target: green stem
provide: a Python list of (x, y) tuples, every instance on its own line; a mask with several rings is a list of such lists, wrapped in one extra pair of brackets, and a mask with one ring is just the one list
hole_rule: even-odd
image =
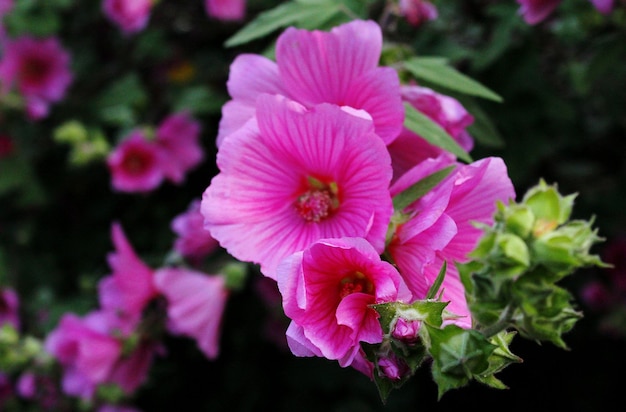
[(504, 330), (511, 325), (511, 321), (513, 317), (513, 314), (516, 308), (514, 305), (510, 304), (509, 303), (501, 314), (497, 322), (487, 327), (481, 331), (485, 337), (489, 338), (495, 335)]

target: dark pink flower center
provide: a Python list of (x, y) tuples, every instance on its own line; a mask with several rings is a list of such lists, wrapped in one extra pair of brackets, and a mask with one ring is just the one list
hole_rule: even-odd
[(330, 216), (339, 206), (338, 191), (337, 186), (334, 182), (328, 184), (312, 177), (308, 177), (307, 184), (308, 188), (298, 197), (295, 203), (295, 207), (299, 215), (305, 220), (309, 222), (318, 222)]
[(29, 85), (38, 84), (42, 83), (48, 76), (50, 70), (50, 66), (49, 62), (45, 59), (34, 56), (26, 58), (23, 63), (21, 69), (20, 78), (21, 82)]
[(139, 175), (145, 172), (145, 170), (149, 168), (152, 162), (152, 157), (148, 154), (142, 151), (131, 151), (124, 157), (122, 165), (123, 169), (128, 173), (134, 175)]
[(339, 295), (342, 299), (347, 296), (353, 293), (364, 293), (368, 294), (373, 295), (375, 288), (373, 283), (362, 273), (357, 271), (350, 275), (343, 278), (340, 283), (339, 288)]

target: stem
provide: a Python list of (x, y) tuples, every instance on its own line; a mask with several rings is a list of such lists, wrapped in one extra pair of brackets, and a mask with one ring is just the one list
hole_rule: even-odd
[(481, 331), (485, 335), (486, 339), (491, 337), (506, 329), (511, 323), (515, 309), (515, 306), (509, 303), (501, 314), (497, 322), (488, 327)]

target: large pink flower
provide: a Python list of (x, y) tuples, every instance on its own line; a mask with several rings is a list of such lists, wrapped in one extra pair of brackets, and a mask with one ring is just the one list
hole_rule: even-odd
[(153, 141), (148, 140), (142, 130), (136, 129), (120, 142), (117, 146), (108, 156), (106, 161), (112, 177), (111, 183), (113, 188), (118, 191), (127, 192), (145, 192), (153, 190), (161, 184), (164, 178), (165, 163), (166, 161), (161, 150)]
[(135, 33), (141, 31), (147, 26), (154, 0), (103, 0), (102, 5), (102, 9), (106, 17), (117, 25), (124, 33), (129, 34)]
[(16, 329), (20, 329), (19, 304), (19, 298), (14, 289), (8, 288), (0, 289), (0, 329), (5, 324), (12, 325)]
[(517, 0), (517, 3), (520, 4), (519, 14), (521, 14), (525, 22), (532, 25), (536, 24), (546, 19), (558, 7), (562, 0)]
[(201, 163), (204, 157), (203, 151), (199, 144), (200, 124), (185, 112), (172, 114), (161, 121), (156, 132), (155, 142), (161, 151), (164, 160), (161, 164), (164, 176), (172, 182), (177, 184), (182, 183), (187, 172)]
[(258, 100), (257, 117), (226, 139), (218, 151), (217, 164), (220, 170), (204, 193), (201, 205), (206, 227), (227, 251), (239, 260), (259, 263), (264, 274), (275, 279), (275, 269), (280, 260), (296, 251), (302, 250), (320, 238), (348, 236), (364, 237), (382, 253), (387, 228), (392, 211), (392, 204), (388, 189), (391, 176), (390, 158), (383, 142), (374, 132), (371, 121), (350, 114), (334, 105), (322, 104), (308, 110), (294, 102), (278, 96), (262, 95)]
[(220, 275), (207, 275), (203, 273), (182, 268), (164, 268), (157, 271), (155, 275), (155, 285), (167, 300), (167, 321), (170, 332), (194, 338), (202, 352), (210, 359), (215, 359), (219, 353), (219, 340), (223, 314), (229, 293), (225, 285), (225, 278)]
[(103, 308), (118, 311), (133, 319), (139, 319), (143, 310), (149, 301), (158, 294), (153, 282), (153, 270), (141, 261), (128, 241), (119, 223), (113, 223), (111, 230), (111, 236), (116, 250), (108, 255), (108, 263), (112, 270), (112, 274), (100, 280), (99, 289), (100, 303)]
[(246, 0), (205, 0), (205, 8), (208, 15), (219, 20), (232, 21), (242, 20), (245, 16), (246, 6)]
[(363, 238), (321, 239), (302, 252), (298, 252), (283, 260), (277, 270), (277, 282), (282, 295), (285, 314), (293, 321), (288, 332), (290, 347), (293, 353), (299, 356), (318, 354), (332, 360), (338, 360), (341, 366), (351, 365), (360, 352), (360, 342), (377, 343), (382, 341), (382, 329), (378, 320), (379, 314), (369, 305), (393, 301), (408, 301), (410, 295), (398, 271), (389, 263), (381, 260), (379, 253)]
[(277, 39), (276, 54), (276, 63), (259, 55), (244, 54), (237, 57), (232, 64), (227, 86), (232, 99), (223, 106), (217, 141), (219, 147), (224, 139), (254, 115), (254, 105), (259, 93), (280, 94), (309, 107), (322, 103), (330, 103), (340, 106), (346, 106), (366, 111), (373, 120), (376, 132), (387, 144), (394, 140), (401, 130), (404, 118), (404, 111), (401, 100), (397, 72), (392, 68), (378, 67), (382, 46), (382, 35), (380, 27), (374, 22), (357, 20), (334, 28), (330, 32), (310, 31), (289, 28)]
[(4, 54), (0, 63), (0, 93), (8, 93), (14, 85), (18, 92), (24, 97), (29, 118), (37, 120), (47, 116), (50, 103), (59, 102), (64, 96), (73, 78), (70, 68), (70, 55), (62, 46), (57, 38), (38, 39), (25, 36), (12, 40), (7, 40), (4, 45)]
[[(474, 144), (473, 139), (465, 129), (473, 123), (474, 119), (456, 99), (436, 92), (429, 88), (412, 85), (401, 87), (403, 100), (408, 102), (414, 107), (439, 125), (454, 138), (457, 143), (466, 151), (470, 151)], [(454, 159), (454, 155), (436, 146), (429, 143), (420, 136), (405, 128), (396, 139), (388, 147), (391, 156), (394, 173), (394, 180), (401, 176), (407, 171), (424, 160), (430, 158), (435, 158), (446, 153), (450, 159)]]
[(177, 236), (174, 243), (174, 250), (181, 255), (194, 261), (194, 263), (206, 256), (216, 249), (219, 245), (208, 230), (204, 228), (204, 218), (200, 210), (200, 199), (194, 199), (185, 212), (175, 217), (171, 223), (171, 227)]
[[(454, 322), (463, 327), (471, 327), (471, 319), (466, 300), (464, 291), (455, 262), (468, 262), (467, 254), (475, 248), (482, 231), (474, 226), (475, 222), (492, 224), (497, 200), (507, 202), (515, 197), (514, 189), (502, 159), (493, 157), (480, 160), (468, 165), (457, 164), (455, 170), (440, 184), (404, 211), (411, 217), (406, 223), (399, 225), (387, 249), (393, 258), (413, 294), (413, 299), (423, 299), (436, 278), (444, 262), (447, 262), (447, 270), (442, 287), (444, 301), (451, 301), (446, 309), (455, 314), (464, 317)], [(394, 195), (431, 173), (449, 164), (448, 159), (428, 159), (404, 175), (392, 186), (391, 191)]]

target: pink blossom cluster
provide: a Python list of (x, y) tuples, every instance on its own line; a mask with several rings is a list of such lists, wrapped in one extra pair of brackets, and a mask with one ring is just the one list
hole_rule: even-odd
[(408, 23), (414, 26), (418, 26), (427, 21), (433, 20), (438, 17), (438, 11), (435, 5), (430, 2), (422, 0), (399, 0), (398, 7), (399, 7), (400, 15), (405, 17)]
[[(546, 19), (555, 11), (560, 4), (562, 0), (517, 0), (517, 2), (520, 6), (519, 13), (523, 18), (526, 23), (532, 25), (537, 24)], [(614, 0), (589, 0), (598, 11), (599, 12), (606, 15), (612, 12), (614, 5)]]
[(155, 189), (166, 179), (175, 184), (182, 184), (187, 172), (200, 164), (205, 157), (199, 141), (201, 128), (199, 123), (186, 112), (180, 112), (169, 116), (162, 120), (152, 138), (147, 130), (139, 128), (132, 130), (107, 157), (107, 164), (112, 177), (112, 186), (115, 190), (123, 192), (147, 192)]
[(93, 399), (99, 386), (106, 384), (118, 386), (126, 395), (131, 395), (145, 380), (154, 357), (163, 353), (164, 349), (160, 341), (162, 329), (176, 336), (183, 336), (195, 339), (199, 348), (209, 359), (214, 359), (219, 354), (219, 341), (222, 316), (228, 295), (224, 277), (220, 275), (209, 275), (190, 268), (165, 267), (154, 270), (140, 259), (126, 237), (120, 224), (115, 222), (112, 226), (112, 239), (116, 250), (108, 255), (108, 263), (112, 272), (101, 280), (98, 286), (100, 307), (83, 316), (67, 313), (62, 316), (58, 325), (46, 338), (45, 349), (56, 359), (63, 369), (62, 388), (66, 394), (88, 400)]
[[(473, 140), (465, 130), (474, 120), (456, 100), (416, 85), (401, 85), (396, 70), (378, 65), (382, 47), (382, 32), (375, 22), (355, 20), (325, 32), (288, 28), (277, 40), (275, 61), (251, 53), (238, 56), (232, 64), (227, 84), (231, 99), (224, 105), (217, 140), (217, 165), (219, 169), (202, 195), (201, 209), (207, 231), (236, 259), (257, 264), (264, 276), (277, 282), (285, 314), (291, 321), (286, 331), (289, 347), (296, 356), (322, 356), (372, 376), (373, 366), (360, 347), (362, 342), (377, 344), (383, 339), (378, 313), (370, 305), (388, 302), (411, 302), (425, 298), (444, 261), (450, 263), (443, 287), (443, 297), (458, 326), (471, 327), (471, 320), (459, 274), (452, 262), (466, 262), (481, 233), (473, 222), (491, 223), (496, 203), (514, 198), (515, 193), (502, 159), (490, 157), (466, 165), (403, 126), (405, 101), (445, 128), (467, 151), (473, 147)], [(450, 165), (455, 169), (434, 189), (402, 210), (394, 210), (392, 198), (423, 178)], [(403, 221), (393, 219), (400, 212)]]
[(0, 62), (0, 97), (15, 90), (24, 100), (24, 104), (28, 117), (33, 120), (38, 120), (48, 116), (51, 104), (62, 100), (73, 79), (72, 73), (70, 69), (70, 55), (63, 47), (58, 39), (54, 37), (44, 38), (37, 38), (29, 36), (23, 36), (15, 39), (5, 39), (2, 46), (3, 52)]

